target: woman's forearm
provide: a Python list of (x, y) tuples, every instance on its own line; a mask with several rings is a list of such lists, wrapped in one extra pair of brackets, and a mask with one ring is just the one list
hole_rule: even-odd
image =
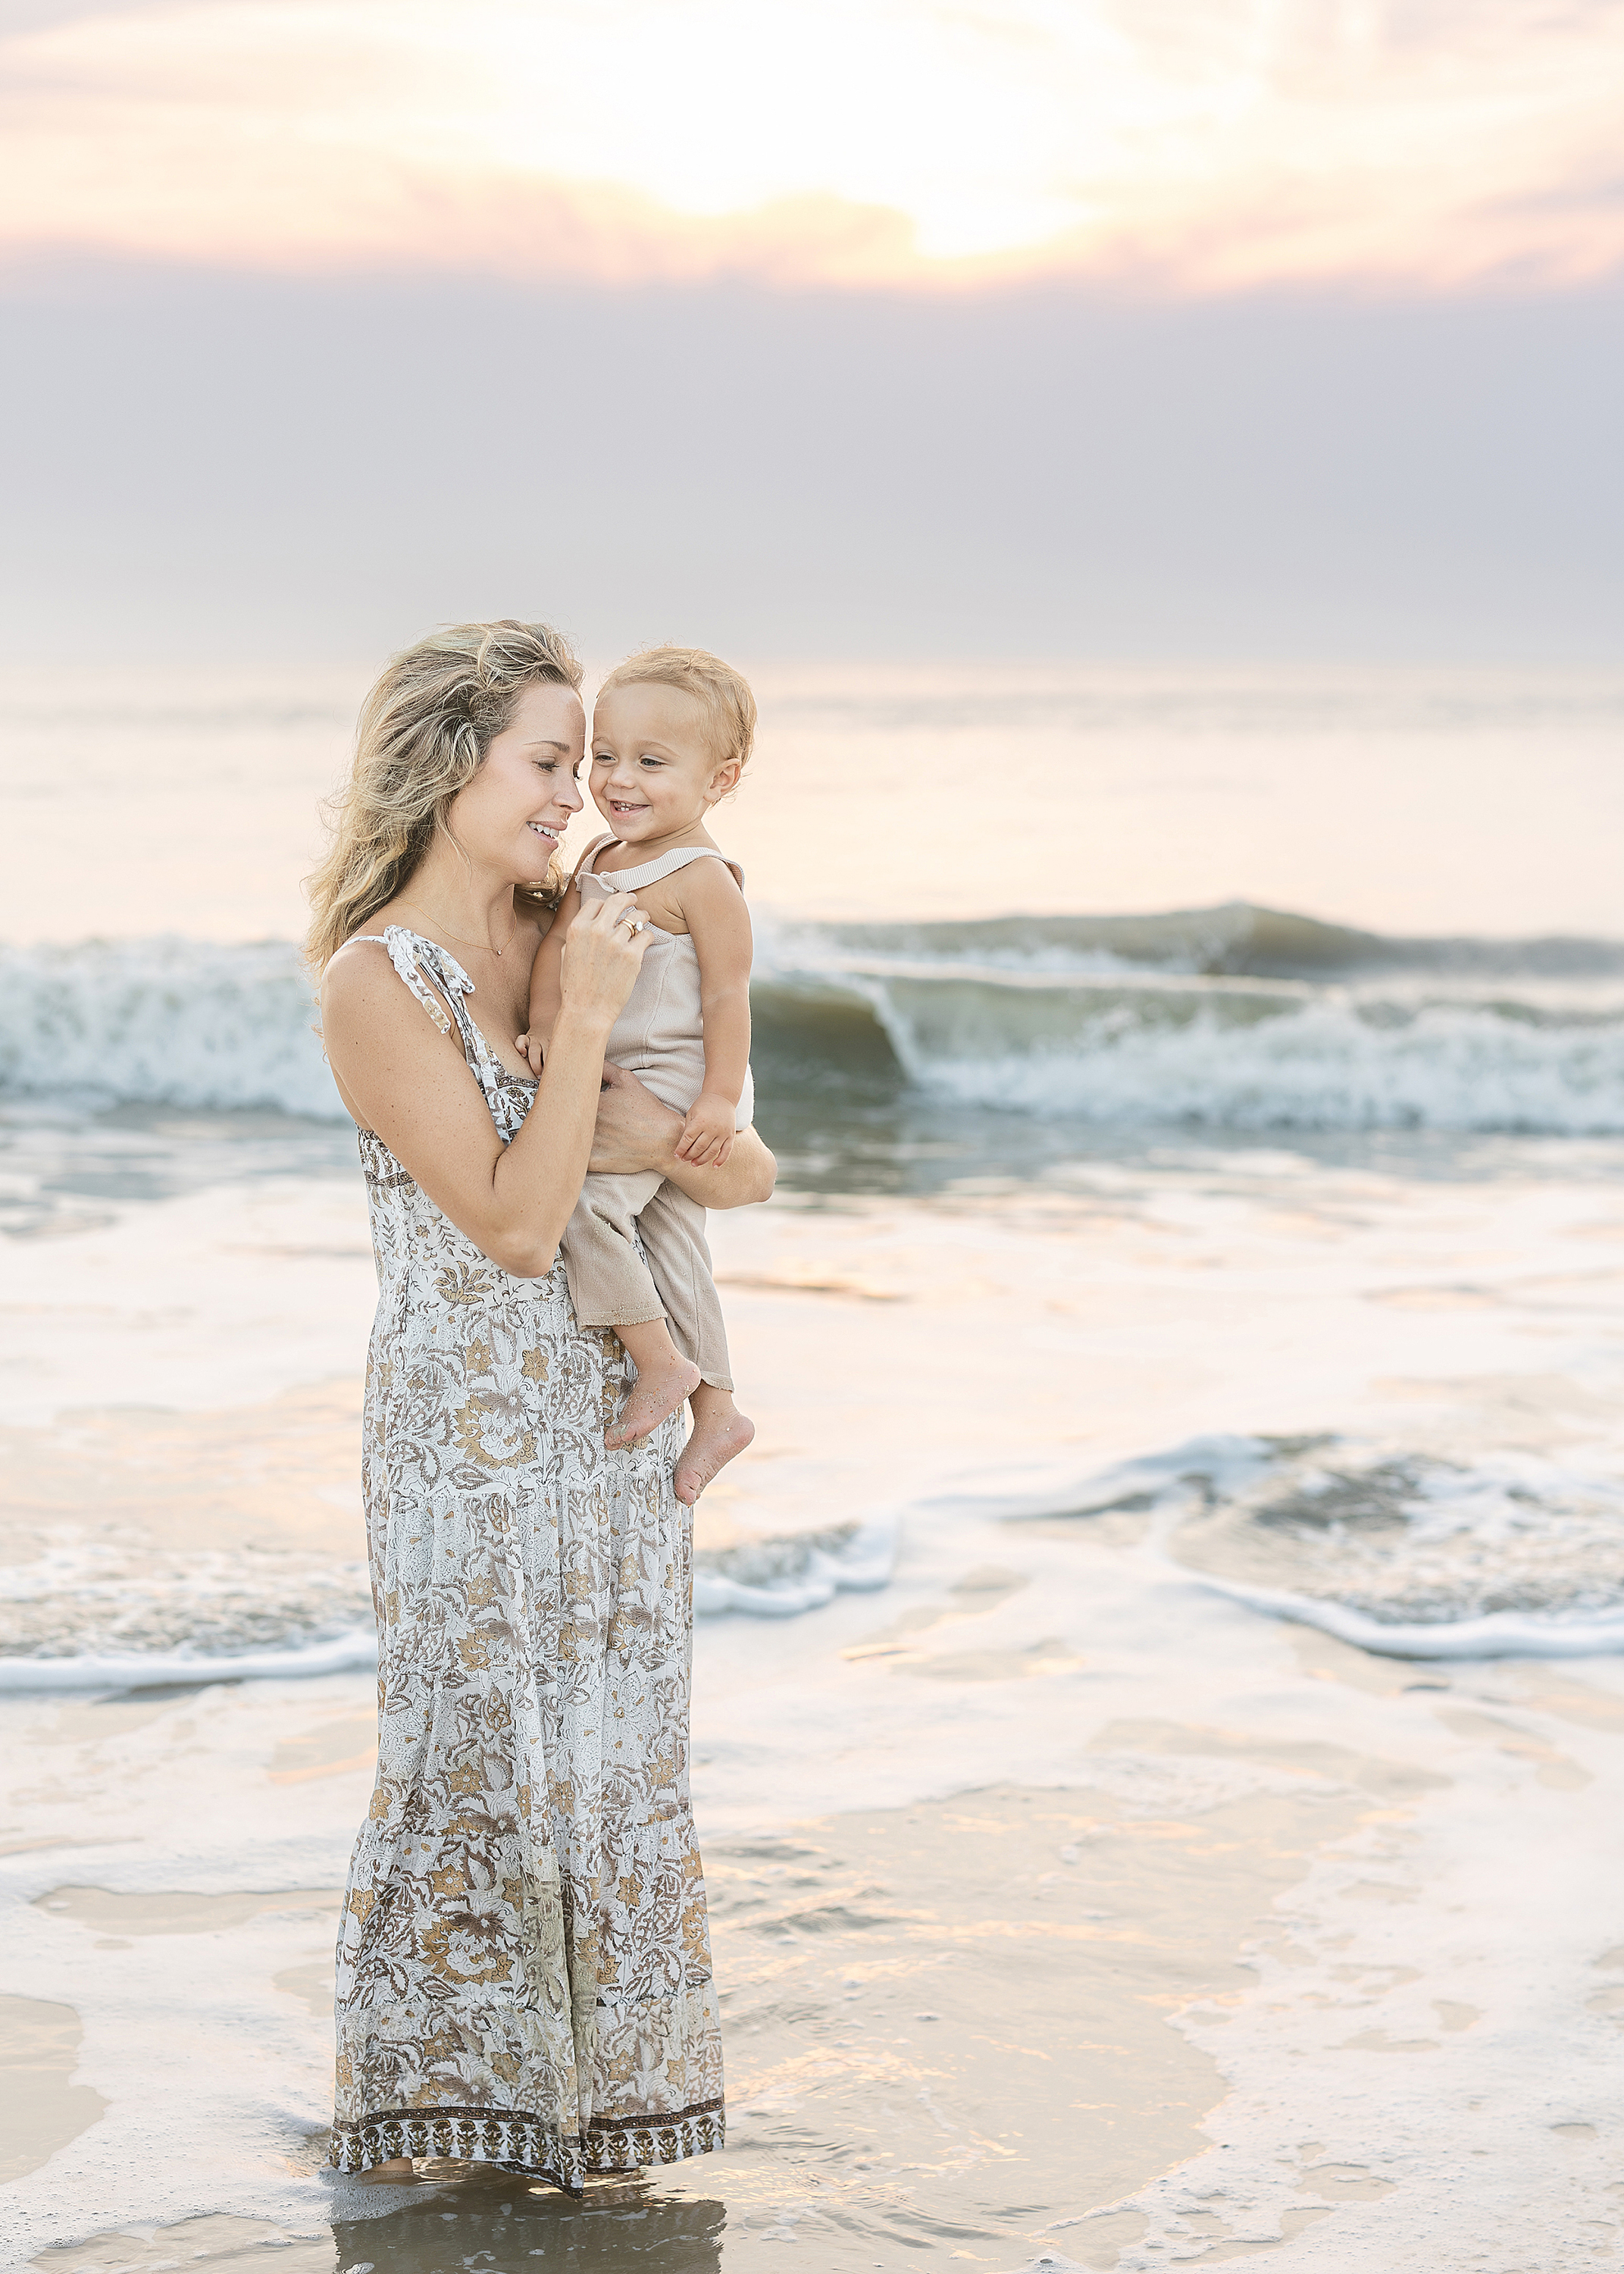
[(707, 1209), (726, 1209), (766, 1200), (772, 1193), (777, 1163), (753, 1128), (739, 1132), (727, 1163), (702, 1168), (677, 1157), (675, 1148), (681, 1137), (684, 1117), (656, 1098), (636, 1077), (610, 1062), (603, 1069), (604, 1089), (598, 1103), (596, 1142), (590, 1165), (596, 1173), (627, 1175), (653, 1171), (671, 1181)]
[(517, 1135), (495, 1161), (492, 1171), (492, 1197), (505, 1252), (494, 1259), (519, 1276), (543, 1276), (550, 1269), (587, 1172), (596, 1123), (608, 1027), (599, 1019), (583, 1016), (566, 1005), (558, 1012), (535, 1100)]

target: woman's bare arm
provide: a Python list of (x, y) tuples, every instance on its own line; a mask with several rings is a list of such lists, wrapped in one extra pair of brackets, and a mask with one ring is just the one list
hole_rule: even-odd
[(612, 1064), (605, 1065), (597, 1130), (590, 1165), (594, 1171), (625, 1175), (654, 1169), (707, 1209), (723, 1210), (770, 1199), (776, 1181), (776, 1160), (753, 1128), (739, 1132), (726, 1163), (702, 1168), (678, 1157), (674, 1149), (683, 1129), (683, 1117), (664, 1104), (631, 1073)]
[(345, 1104), (357, 1122), (375, 1132), (428, 1196), (492, 1261), (518, 1276), (545, 1276), (580, 1192), (591, 1150), (606, 1037), (635, 979), (647, 940), (614, 921), (631, 905), (627, 896), (614, 896), (583, 912), (573, 927), (560, 1008), (535, 1103), (511, 1145), (503, 1145), (455, 1035), (442, 1035), (394, 971), (385, 950), (366, 943), (341, 953), (323, 977), (321, 1017), (327, 1055)]

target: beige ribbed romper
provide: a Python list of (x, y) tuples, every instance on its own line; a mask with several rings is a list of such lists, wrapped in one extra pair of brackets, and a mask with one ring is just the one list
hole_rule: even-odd
[[(623, 1176), (589, 1174), (561, 1244), (573, 1303), (581, 1326), (613, 1327), (665, 1317), (677, 1348), (698, 1367), (706, 1384), (731, 1391), (733, 1385), (724, 1322), (704, 1231), (705, 1211), (678, 1187), (651, 1171)], [(631, 995), (611, 1031), (605, 1058), (635, 1073), (663, 1103), (685, 1114), (703, 1089), (705, 1073), (699, 958), (691, 938), (651, 926), (651, 937)], [(712, 847), (678, 847), (635, 869), (599, 877), (591, 865), (614, 838), (600, 839), (583, 857), (575, 877), (584, 902), (595, 891), (604, 898), (655, 885), (697, 859), (726, 857)], [(748, 1071), (734, 1126), (747, 1128), (753, 1117), (753, 1081)], [(743, 871), (727, 862), (741, 886)]]

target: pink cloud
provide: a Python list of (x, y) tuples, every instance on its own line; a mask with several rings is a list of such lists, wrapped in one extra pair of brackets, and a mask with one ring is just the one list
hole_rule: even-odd
[[(681, 132), (662, 143), (603, 95), (590, 64), (591, 11), (559, 15), (586, 60), (549, 91), (532, 38), (547, 9), (379, 8), (369, 0), (222, 1), (59, 25), (0, 43), (10, 89), (0, 106), (0, 251), (14, 259), (73, 251), (280, 269), (422, 267), (628, 282), (744, 273), (782, 284), (952, 289), (1034, 278), (1101, 279), (1200, 293), (1302, 281), (1454, 288), (1504, 276), (1560, 284), (1604, 275), (1624, 262), (1624, 207), (1615, 174), (1624, 135), (1624, 31), (1613, 9), (1576, 10), (1553, 31), (1539, 11), (1512, 6), (1495, 26), (1415, 6), (1388, 9), (1381, 37), (1327, 44), (1303, 0), (1282, 11), (1287, 32), (1258, 60), (1256, 29), (1271, 13), (1239, 0), (1144, 11), (1078, 6), (1091, 46), (1064, 55), (1037, 19), (994, 26), (916, 0), (891, 0), (877, 71), (941, 68), (938, 115), (898, 113), (898, 147), (876, 162), (867, 118), (830, 122), (825, 157), (816, 87), (795, 114), (792, 84), (763, 85), (759, 102), (782, 110), (786, 147), (776, 148), (771, 116), (697, 166)], [(713, 100), (723, 133), (728, 105), (707, 83), (717, 53), (700, 46), (675, 103)], [(660, 26), (688, 11), (724, 39), (726, 0), (667, 0)], [(976, 142), (971, 64), (989, 75), (986, 133)]]

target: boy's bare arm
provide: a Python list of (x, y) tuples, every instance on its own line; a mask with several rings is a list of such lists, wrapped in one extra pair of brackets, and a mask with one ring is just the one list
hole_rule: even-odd
[(700, 965), (705, 1068), (704, 1089), (687, 1117), (678, 1156), (702, 1165), (720, 1165), (732, 1151), (734, 1118), (748, 1070), (751, 1039), (749, 984), (753, 945), (748, 905), (730, 871), (718, 863), (704, 862), (682, 873), (681, 908)]
[(530, 981), (527, 1034), (517, 1039), (534, 1073), (541, 1073), (544, 1055), (562, 1003), (562, 959), (566, 935), (581, 902), (581, 896), (572, 886), (536, 953)]

